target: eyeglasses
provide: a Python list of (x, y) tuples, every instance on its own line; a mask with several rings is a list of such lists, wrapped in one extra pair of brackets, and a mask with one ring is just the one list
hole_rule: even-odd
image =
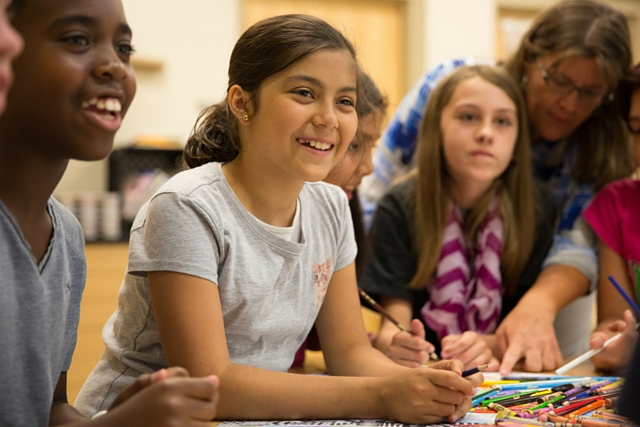
[(548, 72), (544, 67), (538, 58), (538, 65), (540, 69), (542, 77), (545, 83), (550, 89), (559, 94), (566, 96), (576, 91), (580, 100), (586, 104), (594, 106), (603, 103), (609, 102), (613, 100), (613, 94), (606, 89), (596, 89), (582, 88), (577, 86), (569, 79), (561, 75)]

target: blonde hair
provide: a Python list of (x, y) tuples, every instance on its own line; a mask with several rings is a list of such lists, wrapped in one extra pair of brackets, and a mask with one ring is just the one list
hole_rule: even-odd
[(505, 287), (508, 293), (514, 290), (520, 275), (528, 260), (533, 243), (535, 218), (531, 170), (530, 140), (524, 99), (518, 86), (503, 68), (479, 65), (459, 68), (440, 82), (429, 98), (422, 121), (417, 144), (416, 196), (417, 270), (410, 284), (411, 288), (418, 289), (425, 286), (433, 276), (440, 257), (444, 230), (451, 199), (449, 192), (450, 177), (448, 173), (442, 148), (441, 119), (442, 111), (449, 102), (460, 83), (474, 77), (479, 77), (501, 89), (514, 103), (517, 109), (518, 131), (513, 155), (514, 160), (496, 180), (477, 205), (470, 212), (465, 222), (470, 236), (475, 241), (476, 233), (487, 212), (494, 195), (500, 192), (499, 210), (504, 222), (504, 238), (501, 259), (501, 270)]
[[(517, 82), (522, 82), (525, 68), (534, 64), (542, 56), (554, 53), (560, 54), (551, 66), (552, 69), (568, 56), (577, 56), (595, 59), (603, 70), (610, 92), (614, 92), (620, 80), (627, 72), (631, 66), (631, 46), (628, 23), (624, 15), (609, 5), (593, 0), (566, 0), (548, 9), (536, 19), (522, 40), (519, 49), (507, 63), (506, 68)], [(578, 143), (578, 153), (572, 176), (577, 182), (585, 182), (594, 179), (596, 191), (609, 182), (629, 175), (634, 167), (629, 135), (624, 122), (614, 103), (605, 101), (572, 134)]]

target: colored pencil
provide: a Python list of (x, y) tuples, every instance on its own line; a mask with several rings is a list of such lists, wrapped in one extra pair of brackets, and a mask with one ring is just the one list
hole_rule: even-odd
[(358, 286), (359, 293), (372, 307), (375, 310), (384, 317), (396, 325), (401, 331), (410, 332), (407, 328), (396, 320), (380, 305), (370, 296), (363, 290)]
[(576, 402), (566, 406), (562, 406), (558, 408), (553, 411), (555, 415), (559, 415), (566, 416), (572, 413), (581, 408), (591, 404), (598, 400), (600, 400), (596, 398), (586, 399)]
[(609, 280), (615, 287), (621, 295), (627, 302), (629, 304), (636, 314), (636, 318), (640, 318), (640, 309), (633, 299), (629, 296), (616, 280), (612, 277), (614, 276), (609, 275), (608, 278)]
[[(505, 403), (508, 405), (512, 404), (525, 403), (530, 399), (536, 402), (541, 394), (536, 390), (529, 390), (527, 391), (519, 392), (509, 395), (492, 398), (482, 402), (482, 406), (488, 406), (488, 404), (492, 402), (496, 402), (504, 405)], [(537, 396), (532, 396), (535, 394)]]
[[(506, 406), (519, 405), (531, 403), (538, 403), (538, 399), (539, 399), (544, 395), (537, 393), (533, 393), (535, 394), (530, 394), (517, 397), (512, 399), (499, 401), (500, 404)], [(550, 390), (546, 390), (545, 395), (550, 394)]]
[(463, 371), (461, 376), (463, 377), (467, 377), (474, 374), (482, 371), (488, 368), (490, 366), (487, 364), (483, 365), (480, 365), (476, 367)]
[[(405, 326), (393, 318), (387, 311), (362, 289), (358, 286), (358, 290), (361, 297), (370, 304), (373, 309), (393, 323), (402, 331), (411, 333)], [(439, 360), (438, 356), (434, 353), (430, 353), (430, 360)]]
[(499, 386), (495, 386), (490, 389), (489, 390), (478, 393), (473, 397), (472, 398), (472, 406), (475, 406), (484, 400), (489, 398), (491, 396), (500, 392), (500, 390)]

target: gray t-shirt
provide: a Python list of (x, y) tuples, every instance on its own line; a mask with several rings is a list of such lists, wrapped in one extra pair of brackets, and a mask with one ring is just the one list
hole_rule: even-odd
[(0, 426), (27, 427), (47, 426), (54, 390), (61, 373), (69, 369), (76, 342), (81, 298), (86, 278), (86, 267), (84, 251), (84, 240), (79, 223), (71, 213), (52, 197), (47, 206), (53, 225), (53, 233), (44, 257), (37, 266), (30, 248), (14, 217), (0, 200)]
[(219, 163), (210, 163), (176, 175), (139, 212), (132, 228), (128, 271), (119, 294), (119, 307), (106, 324), (102, 334), (107, 349), (80, 392), (75, 406), (84, 414), (88, 415), (107, 408), (118, 393), (139, 375), (167, 366), (160, 342), (150, 300), (146, 275), (147, 271), (174, 271), (203, 278), (218, 286), (230, 358), (232, 363), (285, 372), (291, 365), (295, 354), (313, 325), (323, 301), (332, 273), (345, 267), (353, 261), (357, 252), (347, 198), (339, 188), (322, 182), (305, 184), (298, 198), (301, 220), (300, 242), (286, 241), (269, 231), (243, 207), (229, 186)]

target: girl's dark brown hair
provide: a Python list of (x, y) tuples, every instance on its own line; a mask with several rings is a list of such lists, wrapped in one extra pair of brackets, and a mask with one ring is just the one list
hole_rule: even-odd
[(363, 118), (376, 111), (380, 112), (382, 116), (386, 115), (388, 104), (387, 98), (382, 94), (370, 76), (360, 69), (358, 76), (358, 82), (360, 86), (358, 102), (357, 103), (357, 113), (359, 118)]
[[(363, 71), (360, 70), (358, 82), (361, 86), (360, 96), (357, 103), (357, 111), (359, 120), (376, 112), (379, 113), (381, 121), (385, 117), (388, 106), (387, 98), (383, 95), (371, 77)], [(354, 228), (354, 236), (357, 244), (358, 250), (355, 261), (357, 278), (360, 278), (364, 271), (369, 259), (369, 247), (366, 233), (363, 221), (361, 208), (357, 190), (354, 190), (349, 205)], [(361, 156), (364, 156), (364, 145), (362, 145)], [(360, 136), (356, 134), (357, 139)]]
[[(229, 78), (227, 90), (236, 84), (251, 94), (251, 102), (254, 114), (259, 110), (259, 89), (264, 80), (293, 64), (307, 55), (322, 49), (345, 50), (350, 53), (357, 65), (355, 49), (349, 40), (336, 29), (323, 20), (312, 16), (300, 14), (292, 14), (271, 17), (258, 22), (244, 32), (235, 45), (231, 55), (228, 74)], [(191, 168), (211, 162), (229, 162), (237, 157), (241, 150), (237, 119), (229, 110), (227, 99), (202, 110), (184, 149), (183, 160), (186, 167)]]
[[(559, 57), (551, 67), (557, 66), (560, 61), (570, 56), (578, 56), (596, 60), (602, 69), (610, 91), (615, 92), (619, 82), (631, 67), (632, 56), (629, 27), (626, 17), (616, 9), (600, 1), (594, 0), (564, 0), (551, 7), (538, 17), (524, 36), (518, 50), (505, 66), (516, 81), (522, 82), (526, 66), (535, 66), (538, 58), (547, 54), (560, 53)], [(569, 136), (578, 142), (578, 152), (572, 176), (577, 182), (595, 181), (595, 190), (616, 179), (630, 175), (634, 168), (627, 129), (614, 102), (605, 101)]]
[(631, 106), (631, 98), (634, 91), (640, 87), (640, 62), (626, 76), (621, 80), (617, 90), (615, 99), (621, 115), (626, 120), (628, 120)]

